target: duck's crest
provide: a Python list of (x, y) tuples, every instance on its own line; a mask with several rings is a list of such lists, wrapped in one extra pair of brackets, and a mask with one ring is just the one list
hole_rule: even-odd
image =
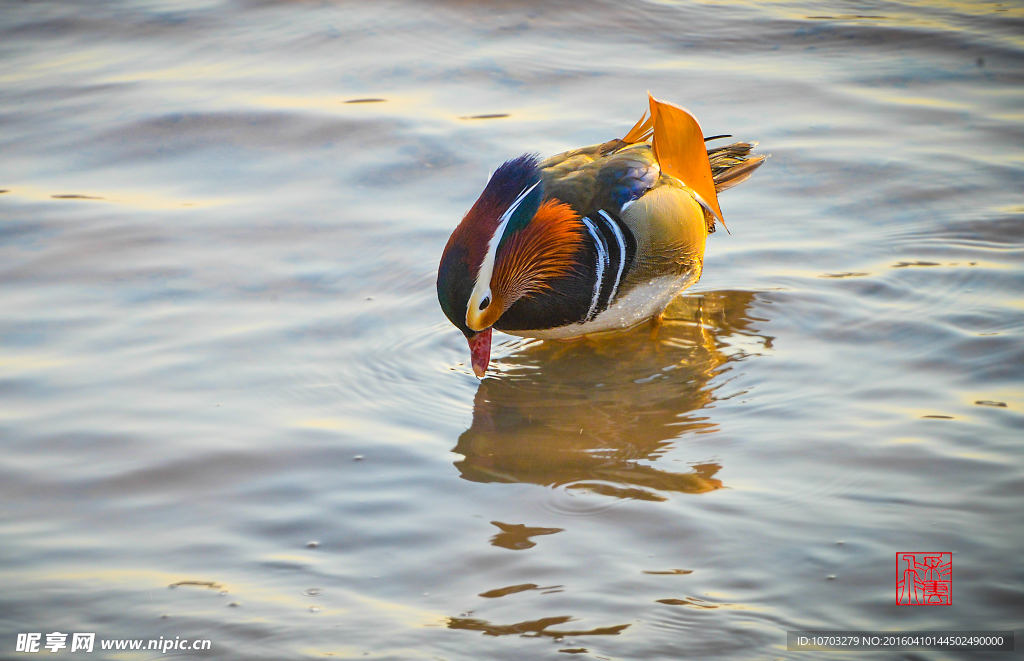
[(526, 154), (517, 158), (507, 161), (494, 172), (477, 202), (469, 213), (473, 214), (479, 208), (479, 212), (490, 211), (486, 215), (496, 221), (512, 206), (523, 192), (540, 182), (539, 157), (534, 154)]

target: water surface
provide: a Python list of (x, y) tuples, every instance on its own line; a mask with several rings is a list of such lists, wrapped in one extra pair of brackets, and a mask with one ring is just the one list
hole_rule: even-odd
[[(553, 659), (806, 658), (784, 649), (787, 629), (1021, 629), (1024, 609), (1024, 453), (1024, 150), (1024, 11), (1018, 3), (892, 2), (154, 2), (17, 2), (0, 7), (0, 581), (0, 658), (12, 657), (17, 632), (96, 632), (99, 638), (207, 638), (210, 652), (120, 653), (121, 659), (190, 658)], [(499, 163), (525, 152), (548, 154), (622, 135), (643, 112), (647, 91), (691, 108), (707, 132), (758, 141), (770, 160), (751, 180), (721, 197), (729, 229), (709, 238), (703, 280), (676, 301), (655, 340), (644, 328), (600, 341), (541, 343), (496, 335), (494, 370), (481, 382), (472, 377), (465, 340), (441, 315), (434, 293), (437, 260), (450, 232)], [(954, 599), (947, 609), (896, 606), (897, 551), (954, 551)], [(906, 659), (970, 658), (965, 654), (921, 652)]]

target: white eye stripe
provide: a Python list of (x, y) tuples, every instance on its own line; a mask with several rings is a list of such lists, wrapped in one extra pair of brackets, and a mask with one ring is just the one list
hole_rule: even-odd
[(493, 258), (496, 253), (497, 247), (504, 235), (508, 223), (515, 212), (529, 193), (540, 184), (538, 182), (522, 191), (500, 218), (500, 222), (493, 235), (488, 245), (488, 258), (493, 266)]
[(523, 190), (502, 216), (502, 219), (505, 225), (507, 222), (528, 194), (534, 190), (540, 183), (539, 181)]
[(599, 213), (611, 228), (614, 234), (619, 247), (619, 262), (618, 269), (611, 293), (608, 299), (608, 303), (610, 306), (616, 295), (623, 273), (626, 261), (626, 242), (621, 230), (618, 225), (604, 210), (600, 210)]
[(488, 251), (480, 266), (475, 283), (467, 308), (467, 320), (484, 298), (490, 296), (490, 282), (493, 272), (497, 249), (506, 230), (508, 222), (525, 199), (541, 182), (538, 181), (521, 192), (500, 218), (500, 222), (488, 244)]
[(604, 240), (591, 220), (587, 216), (580, 219), (585, 225), (594, 240), (597, 251), (596, 276), (592, 300), (585, 321), (591, 321), (599, 302), (602, 282), (606, 264), (610, 264), (608, 253)]
[(506, 211), (502, 214), (499, 224), (491, 238), (488, 247), (488, 254), (483, 264), (488, 264), (493, 268), (494, 259), (496, 255), (497, 247), (504, 235), (508, 223), (515, 212), (528, 194), (538, 186), (540, 182), (538, 182), (523, 190)]

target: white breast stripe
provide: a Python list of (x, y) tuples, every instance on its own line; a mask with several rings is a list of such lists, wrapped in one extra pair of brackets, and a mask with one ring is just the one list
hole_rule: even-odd
[(622, 277), (626, 260), (626, 246), (624, 237), (617, 223), (603, 210), (599, 210), (599, 214), (605, 219), (613, 231), (620, 249), (618, 270), (611, 294), (608, 300), (609, 307), (614, 300)]
[(597, 270), (592, 301), (586, 317), (586, 321), (590, 321), (594, 314), (600, 298), (601, 288), (605, 266), (609, 261), (607, 249), (602, 238), (591, 220), (587, 216), (580, 219), (585, 224), (594, 240), (597, 251), (597, 262), (596, 266)]

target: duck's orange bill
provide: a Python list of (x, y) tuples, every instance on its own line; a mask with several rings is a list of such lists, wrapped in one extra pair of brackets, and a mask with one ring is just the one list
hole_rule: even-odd
[(475, 374), (478, 378), (483, 378), (489, 365), (492, 331), (490, 327), (477, 333), (472, 337), (468, 339), (471, 356), (472, 367)]

